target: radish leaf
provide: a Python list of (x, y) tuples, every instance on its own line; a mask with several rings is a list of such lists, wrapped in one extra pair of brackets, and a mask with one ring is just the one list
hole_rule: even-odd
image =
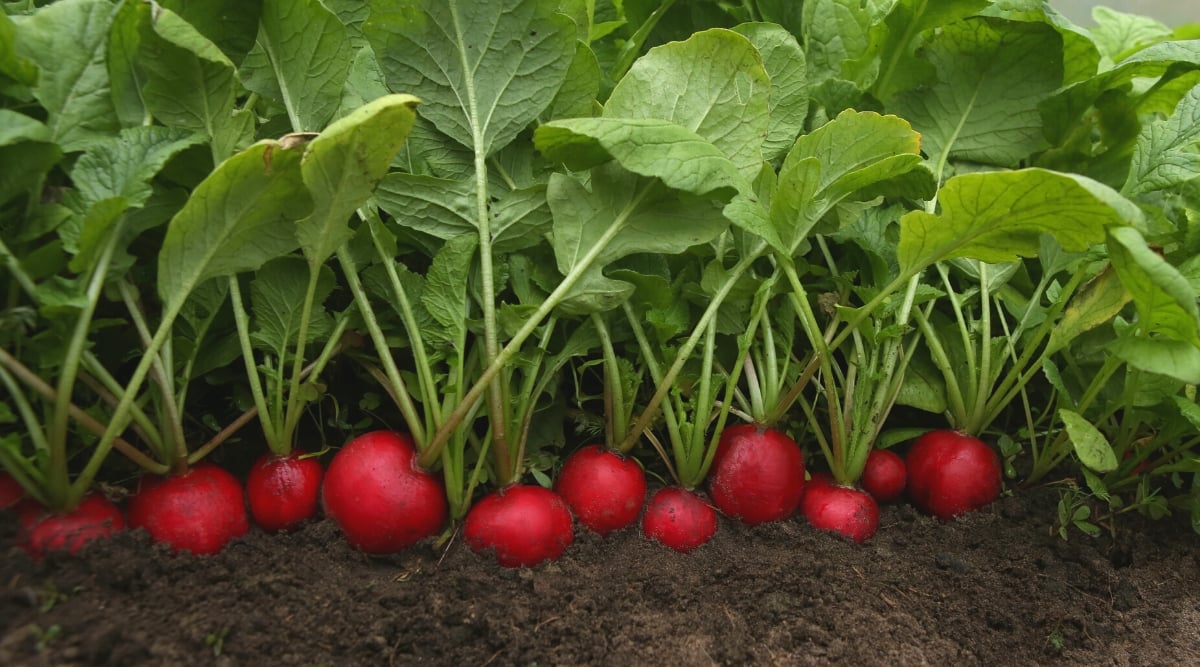
[(767, 23), (747, 23), (734, 27), (734, 31), (746, 37), (760, 53), (764, 69), (769, 77), (770, 92), (768, 101), (769, 123), (767, 134), (762, 147), (763, 159), (773, 161), (786, 153), (791, 147), (802, 130), (808, 113), (808, 82), (805, 55), (795, 37), (781, 26)]
[(1064, 425), (1080, 462), (1093, 471), (1103, 473), (1115, 470), (1118, 466), (1118, 462), (1110, 444), (1101, 432), (1081, 415), (1068, 409), (1059, 409), (1058, 414)]
[(1197, 293), (1185, 277), (1159, 254), (1150, 248), (1137, 230), (1132, 228), (1110, 229), (1108, 248), (1112, 264), (1125, 288), (1132, 296), (1138, 311), (1140, 323), (1146, 331), (1165, 334), (1176, 340), (1200, 344), (1200, 311), (1196, 305)]
[[(251, 285), (251, 308), (254, 318), (254, 329), (250, 336), (256, 346), (274, 354), (277, 364), (282, 365), (300, 330), (302, 310), (309, 279), (309, 268), (300, 257), (288, 256), (269, 261), (257, 271)], [(309, 317), (305, 344), (326, 340), (333, 328), (333, 318), (322, 308), (315, 308)], [(317, 280), (313, 303), (322, 304), (332, 292), (335, 285), (333, 271), (328, 267), (322, 266)]]
[(1135, 148), (1129, 173), (1122, 192), (1130, 196), (1179, 185), (1195, 179), (1200, 170), (1200, 85), (1192, 88), (1178, 104), (1173, 114), (1168, 118), (1150, 122), (1143, 126)]

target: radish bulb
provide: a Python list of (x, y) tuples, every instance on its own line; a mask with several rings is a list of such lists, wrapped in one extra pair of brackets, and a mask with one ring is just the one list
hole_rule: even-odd
[(141, 489), (130, 501), (128, 512), (130, 526), (145, 528), (155, 542), (168, 544), (174, 551), (187, 551), (195, 555), (208, 555), (218, 553), (233, 539), (245, 534), (249, 527), (242, 484), (228, 472), (212, 464), (203, 463), (192, 467), (186, 474), (161, 478), (143, 479)]
[(714, 508), (694, 492), (678, 487), (665, 487), (657, 491), (648, 501), (642, 522), (643, 536), (678, 552), (687, 553), (704, 544), (717, 532), (718, 518)]
[(466, 543), (475, 553), (493, 552), (499, 564), (505, 567), (528, 567), (559, 558), (574, 539), (571, 511), (561, 497), (553, 491), (539, 486), (525, 485), (513, 485), (489, 494), (473, 505), (464, 522), (463, 533)]
[(647, 488), (645, 473), (635, 460), (595, 444), (583, 447), (566, 459), (553, 488), (563, 499), (583, 526), (603, 536), (633, 524), (637, 519), (644, 505)]
[(801, 450), (793, 440), (781, 432), (751, 424), (742, 424), (724, 429), (709, 474), (710, 489), (713, 502), (724, 514), (752, 525), (785, 519), (793, 515), (800, 503), (805, 481), (805, 469)]
[(259, 459), (250, 470), (246, 484), (247, 497), (251, 515), (256, 524), (268, 532), (276, 532), (293, 529), (316, 514), (324, 470), (316, 458), (305, 457), (303, 452), (295, 451), (290, 455), (281, 457), (268, 452)]
[(985, 506), (998, 499), (1002, 486), (1002, 465), (997, 453), (981, 441), (963, 433), (947, 430), (937, 430), (926, 433), (917, 439), (906, 457), (909, 496), (919, 509), (944, 520)]
[(836, 532), (856, 542), (862, 542), (871, 537), (877, 531), (879, 520), (879, 508), (874, 498), (864, 491), (830, 482), (810, 485), (804, 496), (801, 510), (811, 525), (818, 529)]
[(32, 502), (23, 509), (20, 522), (22, 536), (18, 539), (32, 558), (39, 559), (52, 552), (64, 552), (75, 555), (87, 544), (99, 539), (107, 538), (125, 527), (125, 520), (119, 508), (100, 494), (87, 495), (74, 510), (66, 513), (49, 513), (37, 504)]

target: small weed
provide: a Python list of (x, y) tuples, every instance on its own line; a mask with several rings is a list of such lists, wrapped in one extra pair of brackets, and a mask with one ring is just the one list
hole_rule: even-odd
[(214, 657), (220, 657), (222, 653), (224, 644), (230, 629), (229, 627), (225, 627), (215, 633), (212, 633), (207, 636), (205, 641), (212, 651)]
[(35, 643), (38, 653), (43, 652), (49, 645), (52, 642), (62, 635), (62, 627), (56, 623), (43, 630), (40, 625), (31, 625), (31, 632), (37, 638)]

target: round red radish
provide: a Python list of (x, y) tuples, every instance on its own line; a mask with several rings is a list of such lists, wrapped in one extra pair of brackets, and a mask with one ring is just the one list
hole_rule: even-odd
[(23, 535), (20, 541), (33, 558), (38, 559), (51, 552), (78, 553), (83, 546), (97, 539), (107, 538), (125, 527), (125, 520), (119, 508), (101, 495), (93, 494), (85, 497), (74, 510), (64, 513), (48, 513), (35, 504), (23, 508), (21, 522)]
[(14, 506), (24, 497), (25, 493), (23, 488), (8, 472), (0, 471), (0, 511)]
[(996, 452), (978, 439), (956, 431), (938, 430), (926, 433), (916, 440), (906, 457), (909, 496), (918, 508), (941, 519), (950, 519), (960, 514), (980, 508), (994, 501), (999, 497), (1002, 481), (1002, 464)]
[(723, 430), (709, 474), (710, 487), (712, 499), (717, 508), (727, 515), (752, 525), (785, 519), (791, 516), (799, 505), (805, 481), (805, 471), (801, 449), (793, 440), (779, 431), (751, 424), (741, 424)]
[(143, 479), (140, 490), (130, 501), (128, 512), (130, 526), (145, 528), (155, 542), (167, 544), (176, 552), (186, 551), (196, 555), (208, 555), (218, 553), (233, 539), (245, 534), (249, 527), (242, 486), (234, 476), (213, 464), (204, 463), (193, 466), (186, 474), (161, 478)]
[(687, 553), (707, 542), (717, 532), (718, 522), (716, 510), (707, 502), (695, 493), (678, 487), (665, 487), (655, 492), (648, 502), (642, 521), (643, 536), (681, 553)]
[(645, 474), (637, 462), (630, 458), (594, 444), (579, 449), (566, 460), (555, 483), (555, 490), (565, 501), (581, 524), (600, 535), (604, 535), (632, 524), (636, 521), (644, 503), (647, 489)]
[(805, 494), (801, 510), (811, 525), (821, 530), (837, 532), (857, 542), (863, 542), (872, 536), (877, 530), (879, 521), (879, 508), (874, 498), (867, 492), (830, 482), (811, 485)]
[(899, 455), (889, 450), (871, 450), (862, 473), (861, 484), (864, 490), (871, 494), (880, 503), (886, 503), (894, 501), (902, 495), (906, 487), (907, 471), (904, 461)]
[(268, 453), (259, 458), (250, 471), (245, 485), (251, 515), (257, 525), (269, 532), (293, 529), (303, 522), (315, 516), (320, 492), (323, 469), (316, 457), (305, 457), (303, 452), (294, 451), (291, 455), (281, 457)]
[(336, 522), (351, 545), (366, 553), (381, 554), (398, 552), (435, 533), (446, 523), (448, 508), (444, 487), (440, 479), (419, 467), (414, 443), (408, 435), (390, 431), (374, 431), (359, 436), (342, 447), (330, 462), (321, 490), (322, 505), (326, 515)]
[(475, 553), (493, 552), (499, 564), (505, 567), (534, 566), (544, 561), (557, 559), (574, 540), (571, 511), (561, 497), (553, 491), (540, 486), (526, 485), (513, 485), (489, 494), (473, 505), (464, 522), (463, 533), (466, 543)]

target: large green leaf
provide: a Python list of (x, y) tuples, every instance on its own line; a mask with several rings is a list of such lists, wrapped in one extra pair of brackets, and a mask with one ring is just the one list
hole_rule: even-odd
[(371, 0), (372, 14), (363, 27), (393, 92), (417, 92), (423, 100), (422, 112), (442, 133), (486, 156), (507, 145), (551, 103), (576, 52), (575, 25), (567, 16), (557, 13), (553, 5), (539, 0), (499, 0), (488, 2), (457, 0)]
[(11, 18), (5, 12), (0, 12), (0, 91), (5, 90), (9, 84), (18, 84), (24, 86), (32, 86), (37, 82), (37, 67), (31, 62), (17, 55), (15, 50), (16, 32), (16, 27)]
[(33, 88), (34, 95), (45, 109), (52, 140), (66, 152), (81, 150), (97, 139), (115, 132), (119, 126), (111, 95), (106, 63), (107, 36), (117, 6), (108, 0), (63, 0), (44, 6), (28, 18), (22, 17), (16, 25), (15, 55), (38, 66), (37, 84)]
[(975, 18), (946, 25), (932, 37), (922, 51), (937, 72), (936, 83), (897, 94), (890, 110), (909, 120), (922, 135), (924, 152), (937, 164), (949, 157), (1013, 168), (1033, 153), (1047, 146), (1037, 106), (1060, 86), (1063, 80), (1062, 39), (1058, 32), (1045, 24), (1012, 22), (995, 19)]
[(1177, 340), (1200, 345), (1200, 310), (1197, 306), (1197, 293), (1183, 274), (1147, 244), (1141, 234), (1134, 228), (1117, 228), (1109, 230), (1108, 247), (1111, 262), (1126, 290), (1130, 293), (1137, 308), (1142, 325), (1147, 331), (1161, 333)]
[(144, 77), (142, 97), (149, 112), (160, 121), (170, 126), (203, 131), (219, 146), (213, 152), (221, 158), (232, 152), (240, 138), (231, 135), (234, 130), (233, 111), (237, 89), (234, 65), (216, 45), (176, 14), (165, 9), (152, 10), (148, 5), (142, 5), (140, 11), (141, 38), (137, 64)]
[(1154, 18), (1117, 11), (1103, 6), (1093, 8), (1092, 15), (1097, 25), (1090, 30), (1092, 38), (1102, 55), (1113, 62), (1117, 62), (1154, 44), (1170, 39), (1172, 35), (1172, 30)]
[(992, 4), (987, 0), (898, 0), (892, 7), (883, 23), (879, 26), (881, 35), (878, 46), (874, 49), (881, 61), (879, 73), (872, 90), (879, 99), (886, 101), (898, 92), (919, 86), (934, 78), (936, 73), (930, 62), (915, 56), (916, 48), (922, 43), (925, 33), (970, 16)]
[(86, 201), (96, 201), (109, 197), (124, 197), (131, 207), (142, 206), (154, 191), (148, 182), (161, 170), (168, 160), (181, 151), (203, 141), (203, 136), (189, 130), (156, 126), (139, 126), (122, 130), (119, 135), (98, 142), (77, 160), (71, 172), (72, 182)]
[(637, 253), (678, 253), (692, 246), (712, 240), (728, 227), (728, 221), (711, 200), (668, 189), (653, 181), (638, 177), (614, 165), (593, 169), (589, 180), (556, 173), (551, 176), (547, 197), (554, 217), (552, 243), (560, 272), (565, 275), (578, 266), (597, 248), (602, 248), (590, 264), (563, 307), (567, 312), (592, 312), (614, 308), (633, 291), (633, 285), (603, 277), (602, 270), (606, 265), (622, 257)]
[(1200, 67), (1200, 40), (1176, 40), (1157, 44), (1138, 52), (1116, 64), (1113, 68), (1058, 91), (1042, 103), (1040, 111), (1045, 123), (1046, 135), (1052, 142), (1059, 143), (1083, 115), (1106, 91), (1122, 88), (1139, 78), (1158, 78), (1170, 73), (1176, 76)]
[(1190, 90), (1178, 104), (1173, 114), (1168, 118), (1147, 123), (1142, 129), (1135, 147), (1128, 177), (1122, 191), (1130, 196), (1167, 188), (1193, 180), (1200, 176), (1200, 84)]
[(479, 239), (475, 233), (466, 233), (450, 239), (435, 256), (426, 276), (424, 287), (419, 296), (420, 302), (433, 320), (438, 326), (424, 332), (430, 342), (441, 341), (457, 346), (466, 334), (467, 328), (468, 284)]
[(1200, 350), (1195, 343), (1178, 340), (1136, 337), (1129, 336), (1116, 339), (1106, 348), (1110, 353), (1135, 368), (1165, 376), (1189, 384), (1200, 384)]
[(1051, 354), (1064, 348), (1081, 335), (1110, 321), (1120, 313), (1132, 298), (1129, 292), (1122, 284), (1115, 271), (1110, 268), (1106, 268), (1084, 285), (1071, 299), (1064, 310), (1060, 320), (1050, 334), (1046, 349), (1046, 354)]
[(249, 77), (246, 85), (256, 92), (270, 96), (275, 92), (286, 109), (294, 131), (320, 131), (330, 120), (338, 108), (353, 56), (347, 31), (336, 15), (317, 0), (264, 0), (257, 48), (243, 66), (244, 70), (266, 69), (271, 75), (273, 87), (263, 86), (252, 87), (250, 81), (261, 81), (261, 77)]
[(0, 205), (39, 185), (46, 174), (59, 160), (61, 156), (59, 149), (51, 140), (51, 132), (45, 124), (33, 118), (8, 109), (0, 109), (0, 165), (22, 165), (18, 168), (0, 168)]
[(261, 141), (226, 160), (196, 187), (183, 208), (171, 220), (158, 257), (158, 293), (168, 307), (179, 305), (195, 287), (208, 278), (255, 270), (268, 261), (298, 248), (294, 223), (309, 214), (312, 204), (301, 175), (301, 149), (288, 149), (277, 141)]
[(748, 188), (748, 182), (724, 153), (708, 141), (688, 129), (666, 120), (646, 119), (586, 118), (553, 121), (537, 128), (534, 137), (535, 146), (551, 160), (561, 162), (574, 170), (582, 170), (614, 160), (627, 170), (643, 176), (656, 177), (672, 188), (698, 194), (707, 194), (726, 189), (742, 190)]
[(313, 213), (298, 224), (297, 236), (307, 259), (314, 267), (323, 263), (353, 234), (347, 223), (357, 208), (364, 204), (384, 177), (414, 123), (417, 99), (409, 95), (388, 95), (367, 104), (332, 124), (307, 146), (301, 165), (303, 179), (313, 200)]
[[(879, 18), (868, 4), (859, 0), (813, 0), (803, 3), (803, 30), (802, 41), (805, 45), (811, 83), (815, 84), (830, 79), (850, 79), (854, 74), (844, 71), (844, 66), (862, 57), (870, 47), (871, 26)], [(863, 88), (870, 81), (857, 81)]]
[(613, 90), (604, 108), (604, 118), (655, 119), (670, 121), (695, 133), (715, 146), (735, 164), (746, 179), (752, 179), (759, 171), (763, 158), (761, 148), (770, 124), (769, 99), (770, 84), (759, 53), (747, 38), (730, 30), (715, 29), (697, 33), (684, 42), (675, 42), (654, 48), (638, 59)]
[(255, 44), (259, 29), (259, 21), (263, 11), (263, 0), (161, 0), (159, 4), (176, 13), (214, 43), (233, 63), (240, 63)]
[(809, 103), (809, 88), (806, 62), (804, 52), (794, 36), (780, 25), (769, 23), (745, 23), (735, 27), (734, 31), (748, 38), (761, 55), (764, 68), (770, 80), (769, 111), (769, 127), (762, 149), (764, 159), (772, 161), (786, 153), (802, 130), (808, 113)]
[(954, 257), (969, 257), (992, 263), (1015, 261), (1020, 257), (1033, 257), (1039, 252), (1041, 234), (1050, 234), (1068, 251), (1081, 251), (1104, 240), (1105, 228), (1140, 220), (1141, 214), (1137, 207), (1114, 191), (1085, 177), (1039, 169), (1027, 169), (1018, 171), (965, 174), (951, 178), (937, 195), (942, 213), (935, 215), (922, 211), (911, 211), (902, 217), (898, 255), (903, 270), (913, 271), (937, 261)]

